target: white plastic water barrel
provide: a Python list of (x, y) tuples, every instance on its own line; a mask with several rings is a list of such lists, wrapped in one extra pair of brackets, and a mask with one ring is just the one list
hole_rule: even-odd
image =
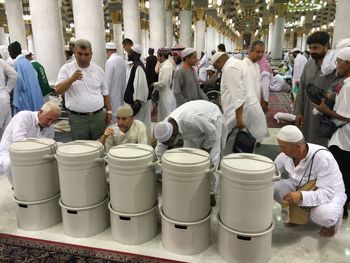
[(65, 234), (72, 237), (80, 237), (80, 238), (93, 236), (103, 231), (109, 227), (110, 219), (108, 208), (108, 198), (105, 198), (102, 202), (88, 207), (68, 207), (63, 204), (61, 199), (59, 200), (59, 204), (61, 207), (62, 212), (63, 226)]
[(47, 199), (33, 202), (23, 201), (18, 200), (14, 196), (14, 200), (16, 203), (16, 213), (17, 223), (18, 227), (24, 230), (29, 231), (36, 231), (48, 228), (62, 222), (61, 211), (58, 201), (61, 194), (59, 194)]
[(227, 262), (238, 263), (267, 263), (270, 259), (271, 255), (272, 231), (275, 225), (273, 220), (268, 229), (262, 232), (253, 234), (251, 233), (246, 233), (230, 229), (222, 223), (222, 222), (218, 216), (219, 229), (218, 236), (218, 247), (219, 253)]
[(209, 153), (202, 150), (191, 148), (178, 148), (166, 151), (163, 155), (161, 165), (163, 174), (162, 187), (162, 201), (163, 211), (167, 218), (177, 221), (188, 222), (194, 222), (207, 217), (211, 209), (210, 204), (210, 176), (211, 170), (209, 170), (210, 164), (210, 160)]
[(156, 203), (151, 209), (144, 212), (135, 214), (131, 214), (121, 213), (114, 210), (109, 203), (109, 207), (111, 218), (111, 231), (113, 239), (122, 244), (135, 245), (144, 243), (150, 240), (157, 234), (158, 228), (158, 207)]
[(186, 255), (192, 255), (200, 253), (208, 248), (210, 244), (210, 219), (212, 212), (210, 211), (206, 217), (201, 220), (194, 222), (180, 222), (169, 219), (160, 208), (160, 212), (162, 220), (162, 242), (165, 248), (172, 252), (179, 254)]
[(127, 143), (123, 145), (116, 146), (110, 149), (108, 155), (109, 172), (110, 194), (111, 203), (113, 210), (119, 212), (127, 214), (144, 212), (152, 208), (156, 203), (156, 179), (154, 170), (153, 155), (153, 148), (148, 145)]
[(57, 150), (56, 157), (58, 163), (59, 177), (61, 192), (61, 199), (64, 205), (71, 207), (85, 207), (94, 205), (104, 200), (107, 194), (106, 187), (105, 161), (104, 158), (105, 154), (103, 145), (96, 141), (82, 141), (78, 140), (60, 145)]
[(13, 178), (14, 193), (17, 200), (32, 202), (47, 199), (59, 194), (59, 183), (57, 163), (54, 157), (57, 148), (57, 144), (53, 139), (43, 138), (31, 138), (23, 141), (18, 141), (11, 144), (9, 151), (11, 162), (11, 166)]
[(239, 153), (224, 156), (221, 162), (221, 174), (222, 172), (221, 182), (220, 217), (223, 223), (229, 228), (249, 233), (258, 233), (264, 231), (270, 227), (272, 219), (273, 210), (273, 180), (279, 177), (275, 177), (275, 163), (267, 157), (255, 154)]

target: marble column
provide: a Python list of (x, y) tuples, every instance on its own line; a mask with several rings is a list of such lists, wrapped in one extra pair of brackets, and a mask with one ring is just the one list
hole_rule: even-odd
[(302, 42), (303, 38), (301, 34), (300, 36), (298, 33), (297, 38), (297, 40), (296, 47), (300, 49), (301, 51), (302, 47)]
[(197, 8), (195, 9), (196, 17), (196, 44), (195, 48), (197, 51), (197, 55), (198, 59), (200, 58), (201, 54), (201, 52), (205, 50), (205, 33), (206, 29), (205, 14), (205, 9), (203, 8)]
[(308, 36), (305, 32), (302, 37), (302, 41), (301, 50), (304, 52), (307, 48), (307, 40)]
[(180, 29), (179, 44), (184, 46), (187, 47), (193, 47), (192, 40), (192, 12), (191, 1), (189, 0), (180, 0), (180, 2), (181, 10), (179, 15), (180, 25)]
[(160, 48), (165, 47), (166, 43), (165, 30), (166, 30), (165, 19), (165, 1), (163, 0), (150, 0), (149, 3), (149, 17), (150, 39), (150, 47), (155, 49), (155, 53)]
[(135, 44), (140, 43), (140, 18), (139, 5), (139, 1), (137, 0), (125, 0), (122, 2), (123, 6), (123, 16), (124, 34), (124, 38), (130, 38)]
[(105, 49), (105, 31), (103, 11), (103, 5), (102, 1), (98, 0), (72, 0), (75, 29), (75, 35), (76, 39), (85, 39), (90, 41), (92, 45), (93, 56), (92, 57), (92, 61), (102, 68), (104, 68), (106, 60)]
[(268, 41), (268, 52), (272, 52), (273, 45), (274, 33), (275, 25), (274, 23), (270, 23), (269, 26)]
[(0, 29), (0, 45), (8, 45), (8, 42), (4, 28), (4, 27), (1, 26)]
[[(32, 35), (28, 35), (27, 38), (28, 51), (32, 53), (36, 53), (35, 50), (34, 44), (33, 37)], [(36, 58), (38, 61), (37, 55)]]
[(146, 19), (141, 19), (141, 41), (140, 43), (142, 51), (142, 56), (145, 58), (147, 58), (148, 54), (148, 48), (147, 48), (149, 43), (148, 38), (147, 23)]
[(22, 49), (27, 49), (26, 37), (25, 33), (25, 29), (23, 17), (23, 12), (22, 1), (20, 0), (5, 0), (5, 4), (6, 14), (8, 25), (9, 30), (10, 40), (11, 43), (17, 41), (21, 44)]
[(348, 0), (337, 0), (336, 6), (335, 21), (334, 25), (333, 42), (332, 42), (334, 47), (341, 39), (348, 38), (350, 38), (350, 33), (349, 29), (350, 21), (350, 17), (349, 13), (350, 7), (350, 1)]
[(272, 59), (275, 63), (279, 63), (281, 61), (282, 57), (282, 53), (284, 34), (284, 30), (285, 18), (283, 17), (277, 17), (275, 20), (275, 27), (273, 40), (272, 53)]
[(113, 41), (116, 45), (117, 49), (117, 55), (118, 53), (121, 57), (123, 55), (122, 40), (123, 40), (122, 21), (122, 12), (118, 10), (111, 13), (112, 22), (113, 28)]
[[(65, 62), (62, 27), (60, 11), (57, 0), (30, 0), (29, 2), (30, 6), (33, 36), (35, 51), (37, 60), (44, 66), (49, 82), (53, 83), (56, 81), (58, 73), (61, 67)], [(29, 46), (29, 51), (34, 48)], [(30, 45), (30, 41), (28, 41), (28, 45)]]
[(210, 26), (207, 27), (206, 38), (206, 50), (208, 54), (212, 54), (211, 53), (212, 50), (216, 50), (216, 29), (214, 27)]

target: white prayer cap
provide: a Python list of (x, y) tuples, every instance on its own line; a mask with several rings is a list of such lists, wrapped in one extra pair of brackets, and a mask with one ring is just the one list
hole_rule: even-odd
[(212, 66), (217, 60), (218, 59), (223, 55), (227, 53), (224, 52), (218, 51), (212, 56), (210, 64), (211, 62)]
[(350, 61), (350, 47), (345, 47), (341, 49), (340, 49), (337, 55), (337, 58), (347, 61)]
[(300, 129), (293, 125), (287, 125), (283, 127), (282, 127), (278, 133), (277, 136), (278, 139), (282, 141), (293, 143), (299, 142), (303, 140), (305, 138), (300, 130)]
[(297, 48), (294, 48), (292, 49), (292, 53), (297, 52), (301, 52), (301, 50), (300, 49), (296, 47)]
[(216, 72), (215, 68), (211, 65), (209, 65), (206, 69), (206, 71), (210, 70), (211, 71)]
[(139, 44), (136, 44), (132, 46), (131, 49), (132, 50), (136, 53), (141, 55), (142, 53), (142, 52), (141, 48)]
[(111, 50), (116, 49), (116, 44), (113, 42), (107, 42), (106, 44), (106, 48), (107, 50)]
[(158, 141), (161, 143), (168, 141), (171, 137), (173, 132), (173, 128), (172, 124), (167, 121), (162, 121), (157, 124), (154, 129), (154, 135), (157, 141)]
[(184, 58), (190, 55), (195, 52), (197, 51), (193, 48), (186, 48), (182, 51), (181, 52), (181, 57)]
[(349, 47), (350, 45), (350, 38), (346, 38), (341, 40), (336, 44), (335, 49), (341, 49), (345, 47)]
[(121, 118), (124, 117), (129, 117), (133, 116), (133, 111), (131, 107), (127, 104), (121, 106), (117, 109), (116, 116)]
[(21, 54), (22, 52), (22, 55), (26, 56), (32, 54), (32, 53), (27, 50), (22, 50)]

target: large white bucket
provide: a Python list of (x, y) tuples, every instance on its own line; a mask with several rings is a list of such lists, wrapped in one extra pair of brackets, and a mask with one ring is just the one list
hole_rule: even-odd
[(253, 154), (231, 154), (224, 157), (221, 162), (221, 171), (222, 175), (221, 182), (220, 217), (222, 221), (228, 228), (250, 233), (258, 233), (264, 231), (270, 227), (272, 219), (273, 210), (273, 180), (280, 178), (275, 176), (275, 166), (273, 161), (264, 156)]
[(154, 170), (153, 155), (153, 149), (150, 145), (136, 144), (129, 143), (111, 148), (108, 154), (110, 193), (110, 201), (114, 210), (127, 214), (132, 214), (146, 211), (152, 208), (156, 203), (156, 179)]
[(218, 216), (219, 227), (218, 238), (218, 247), (219, 253), (226, 261), (236, 263), (267, 263), (271, 257), (271, 253), (272, 231), (274, 228), (274, 220), (268, 229), (262, 232), (254, 234), (250, 233), (246, 233), (230, 229), (222, 223), (222, 222)]
[(130, 214), (122, 213), (115, 211), (109, 203), (109, 207), (111, 218), (111, 230), (113, 239), (122, 244), (135, 245), (144, 243), (150, 240), (157, 234), (158, 230), (158, 225), (157, 204), (153, 206), (150, 210), (140, 213), (136, 214)]
[(57, 148), (57, 144), (53, 139), (41, 138), (32, 138), (22, 141), (18, 141), (11, 144), (9, 151), (11, 162), (11, 166), (13, 177), (13, 185), (16, 199), (29, 202), (34, 201), (44, 200), (56, 195), (60, 192), (59, 187), (59, 183), (57, 163), (54, 157)]
[(104, 149), (102, 144), (96, 141), (75, 141), (63, 144), (58, 147), (56, 157), (58, 162), (59, 176), (61, 192), (61, 199), (64, 205), (71, 207), (85, 207), (94, 205), (101, 202), (107, 196), (106, 185), (105, 162), (104, 156), (105, 154)]
[(63, 204), (61, 198), (59, 201), (59, 205), (61, 206), (62, 212), (63, 226), (65, 234), (72, 237), (89, 237), (97, 234), (103, 231), (109, 227), (108, 197), (101, 202), (92, 206), (82, 208), (78, 207), (68, 207)]
[(58, 201), (61, 194), (59, 194), (47, 199), (34, 202), (22, 201), (19, 200), (14, 197), (14, 201), (17, 203), (16, 208), (16, 213), (17, 223), (18, 227), (24, 230), (29, 231), (36, 231), (51, 227), (61, 222), (62, 221), (61, 212)]
[(208, 248), (210, 244), (210, 219), (212, 212), (210, 212), (204, 219), (194, 222), (180, 222), (172, 220), (165, 216), (165, 214), (160, 207), (160, 212), (162, 220), (162, 242), (165, 248), (172, 252), (179, 254), (186, 255), (192, 255), (200, 253)]
[(162, 201), (163, 211), (166, 217), (176, 221), (189, 222), (194, 222), (206, 218), (210, 211), (210, 176), (211, 170), (209, 170), (210, 164), (210, 158), (208, 153), (202, 150), (190, 148), (179, 148), (175, 149), (169, 150), (163, 154), (161, 165), (163, 173), (162, 186)]

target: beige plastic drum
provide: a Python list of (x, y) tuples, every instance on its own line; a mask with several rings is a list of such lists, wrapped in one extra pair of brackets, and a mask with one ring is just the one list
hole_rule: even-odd
[(242, 232), (230, 229), (222, 223), (222, 222), (218, 216), (219, 227), (218, 238), (218, 247), (219, 253), (226, 261), (236, 263), (266, 263), (270, 260), (271, 254), (272, 232), (275, 226), (273, 220), (269, 228), (262, 232), (254, 234)]
[(221, 168), (222, 172), (221, 183), (220, 214), (221, 219), (224, 224), (231, 229), (235, 229), (247, 233), (259, 233), (269, 228), (271, 224), (273, 211), (273, 180), (279, 177), (275, 176), (276, 169), (273, 161), (266, 157), (254, 154), (232, 154), (224, 157), (221, 163)]
[(75, 141), (63, 144), (58, 147), (56, 157), (58, 162), (59, 176), (61, 192), (61, 199), (64, 205), (71, 207), (86, 207), (94, 205), (103, 201), (107, 194), (106, 187), (105, 160), (105, 154), (103, 145), (96, 141)]
[(34, 202), (21, 201), (15, 198), (13, 199), (16, 203), (16, 213), (17, 223), (18, 227), (24, 230), (29, 231), (36, 231), (48, 228), (62, 222), (61, 211), (58, 201), (60, 197), (60, 194), (59, 194), (47, 199)]
[(163, 155), (161, 164), (163, 176), (162, 185), (162, 201), (163, 211), (166, 217), (176, 221), (189, 222), (193, 222), (204, 219), (210, 212), (210, 173), (213, 172), (209, 169), (210, 165), (210, 160), (209, 153), (202, 150), (190, 148), (178, 148), (176, 149), (168, 150)]
[(41, 138), (32, 138), (22, 141), (18, 141), (11, 144), (9, 151), (10, 156), (14, 190), (16, 199), (23, 201), (33, 202), (47, 199), (58, 194), (60, 192), (59, 187), (59, 181), (57, 163), (54, 157), (57, 148), (57, 144), (53, 139)]
[(156, 203), (156, 179), (154, 169), (153, 156), (153, 149), (150, 145), (136, 144), (129, 143), (111, 148), (108, 154), (110, 193), (111, 204), (114, 210), (127, 214), (140, 213), (151, 209)]

